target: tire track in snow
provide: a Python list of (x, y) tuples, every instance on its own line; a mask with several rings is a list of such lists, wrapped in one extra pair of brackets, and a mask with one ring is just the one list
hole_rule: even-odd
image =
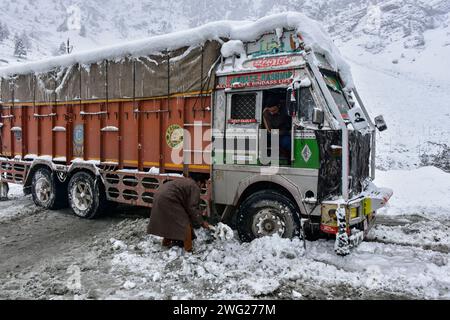
[(371, 231), (366, 239), (367, 242), (400, 245), (400, 246), (421, 248), (425, 250), (429, 250), (446, 254), (450, 253), (450, 227), (447, 221), (438, 221), (419, 216), (404, 216), (395, 218), (382, 218), (376, 226)]

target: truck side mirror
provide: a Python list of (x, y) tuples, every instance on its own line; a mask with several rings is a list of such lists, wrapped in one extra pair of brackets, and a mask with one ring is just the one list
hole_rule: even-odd
[(375, 125), (377, 129), (381, 132), (382, 132), (388, 129), (388, 128), (383, 116), (382, 115), (375, 117)]
[(323, 126), (324, 122), (324, 111), (320, 109), (316, 108), (314, 108), (313, 113), (312, 120), (313, 124), (315, 124), (319, 126), (319, 127)]

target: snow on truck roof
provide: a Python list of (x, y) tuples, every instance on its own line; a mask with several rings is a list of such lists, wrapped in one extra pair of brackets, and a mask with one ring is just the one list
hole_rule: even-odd
[(87, 65), (106, 60), (118, 59), (131, 56), (136, 57), (159, 53), (169, 50), (175, 50), (183, 47), (200, 45), (209, 40), (224, 42), (220, 39), (237, 40), (245, 42), (254, 41), (266, 33), (273, 32), (278, 28), (294, 29), (301, 34), (306, 44), (316, 52), (324, 55), (335, 70), (340, 72), (341, 76), (347, 87), (354, 87), (349, 65), (345, 62), (337, 48), (326, 32), (317, 21), (311, 19), (299, 12), (288, 12), (267, 16), (255, 21), (221, 21), (213, 22), (191, 29), (128, 42), (123, 44), (104, 47), (93, 50), (65, 55), (3, 68), (0, 68), (0, 77), (7, 77), (26, 74), (47, 72), (59, 67), (68, 67), (78, 63), (83, 65)]

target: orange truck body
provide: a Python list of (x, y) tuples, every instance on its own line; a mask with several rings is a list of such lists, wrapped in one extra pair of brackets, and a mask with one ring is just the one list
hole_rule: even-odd
[[(221, 44), (216, 41), (207, 41), (203, 44), (155, 54), (104, 60), (86, 65), (78, 63), (59, 66), (47, 71), (3, 75), (1, 79), (0, 126), (0, 171), (2, 183), (23, 183), (27, 193), (31, 187), (34, 168), (43, 165), (51, 168), (62, 182), (81, 166), (95, 175), (101, 177), (108, 200), (132, 205), (151, 206), (154, 194), (160, 185), (169, 179), (177, 179), (192, 172), (203, 174), (209, 179), (211, 172), (211, 140), (213, 96), (216, 81), (214, 69), (219, 61)], [(203, 192), (204, 206), (209, 208), (210, 194), (209, 187)]]
[[(203, 156), (203, 162), (186, 166), (172, 161), (172, 150), (166, 134), (171, 126), (178, 126), (194, 134), (195, 122), (201, 122), (203, 135), (207, 135), (211, 122), (211, 93), (187, 93), (181, 96), (152, 99), (109, 101), (83, 101), (66, 103), (42, 104), (19, 104), (3, 105), (1, 112), (2, 122), (1, 155), (10, 158), (18, 157), (22, 159), (42, 157), (49, 157), (55, 161), (69, 165), (73, 160), (77, 159), (115, 165), (120, 169), (126, 168), (146, 171), (153, 167), (160, 168), (160, 172), (179, 171), (209, 172), (210, 166)], [(208, 141), (203, 141), (202, 151), (208, 147)], [(191, 148), (187, 152), (196, 152)], [(181, 150), (182, 155), (187, 151)]]

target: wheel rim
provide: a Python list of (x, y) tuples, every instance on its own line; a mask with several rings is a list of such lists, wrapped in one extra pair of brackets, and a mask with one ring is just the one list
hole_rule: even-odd
[(42, 178), (39, 178), (35, 185), (36, 185), (36, 196), (39, 202), (43, 203), (47, 203), (50, 200), (52, 192), (52, 187), (50, 182), (44, 177), (40, 177)]
[(81, 181), (79, 181), (74, 187), (72, 191), (72, 195), (73, 203), (78, 210), (80, 211), (84, 211), (88, 210), (91, 206), (93, 202), (93, 193), (91, 188), (89, 184)]
[(272, 208), (265, 208), (256, 213), (253, 220), (252, 226), (252, 230), (255, 236), (258, 237), (271, 236), (277, 233), (281, 237), (285, 235), (286, 229), (286, 225), (281, 216), (280, 217), (280, 212)]

